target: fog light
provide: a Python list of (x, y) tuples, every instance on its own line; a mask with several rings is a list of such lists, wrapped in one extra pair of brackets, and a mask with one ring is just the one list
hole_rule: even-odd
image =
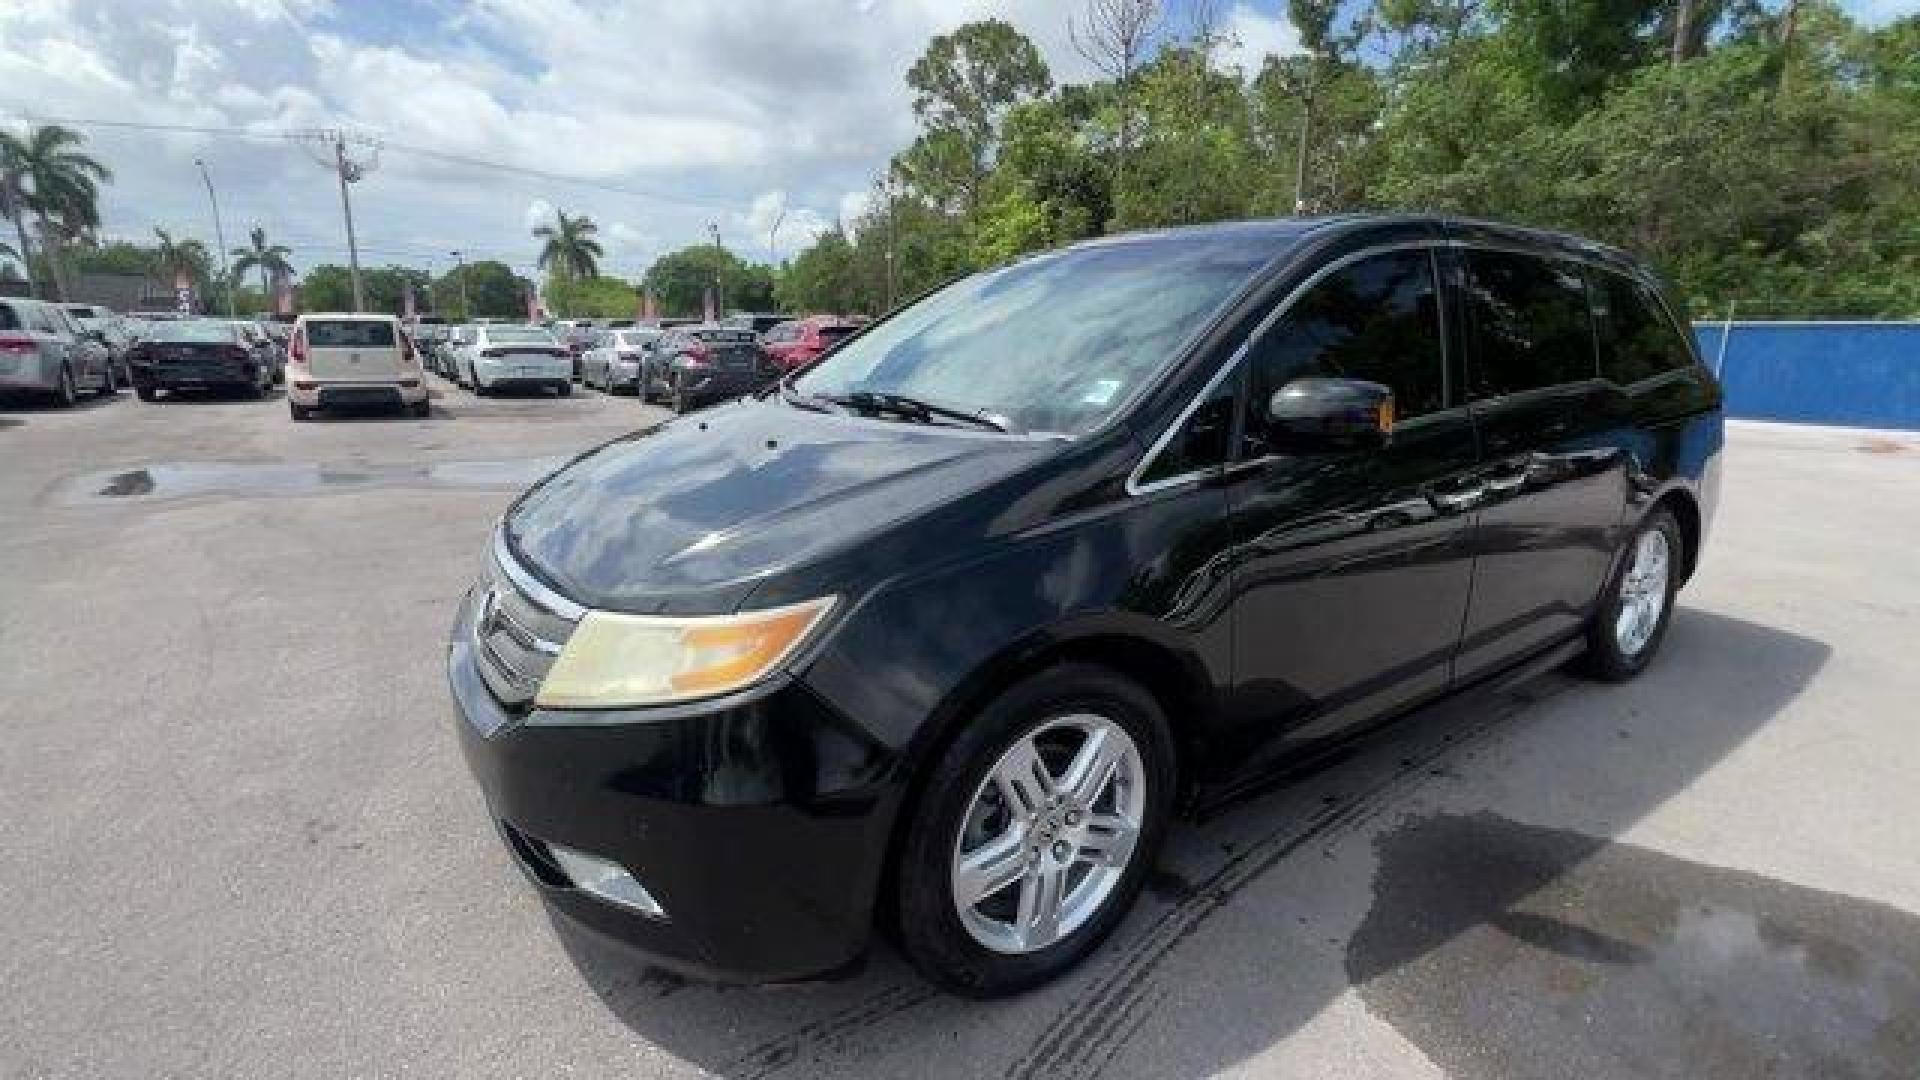
[(654, 898), (627, 870), (615, 863), (584, 853), (549, 843), (547, 847), (554, 862), (575, 887), (615, 904), (635, 910), (654, 918), (666, 918), (665, 912)]

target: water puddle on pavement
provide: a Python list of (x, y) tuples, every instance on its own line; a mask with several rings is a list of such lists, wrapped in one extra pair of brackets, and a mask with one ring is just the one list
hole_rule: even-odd
[(68, 505), (146, 502), (208, 496), (258, 497), (310, 495), (334, 491), (379, 488), (476, 489), (514, 489), (528, 486), (568, 461), (567, 454), (504, 460), (474, 460), (389, 464), (190, 462), (156, 463), (143, 468), (89, 473), (60, 482), (53, 488), (54, 501)]
[(1920, 916), (1876, 902), (1688, 861), (1642, 847), (1483, 815), (1412, 818), (1376, 840), (1380, 858), (1373, 907), (1347, 948), (1348, 975), (1368, 1006), (1455, 1078), (1636, 1076), (1710, 1080), (1770, 1077), (1912, 1078), (1920, 1074)]

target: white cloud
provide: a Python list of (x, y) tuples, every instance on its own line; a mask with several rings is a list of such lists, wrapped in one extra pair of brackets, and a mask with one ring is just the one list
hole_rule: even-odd
[(1263, 15), (1249, 4), (1239, 3), (1231, 9), (1221, 27), (1226, 39), (1219, 51), (1219, 60), (1224, 67), (1237, 67), (1245, 78), (1251, 79), (1259, 73), (1267, 55), (1284, 56), (1298, 54), (1304, 51), (1297, 29), (1289, 22), (1282, 8), (1274, 15)]
[[(410, 5), (310, 0), (0, 0), (0, 123), (50, 117), (276, 130), (340, 125), (386, 143), (371, 174), (351, 189), (364, 262), (445, 267), (451, 249), (529, 269), (538, 247), (528, 230), (539, 206), (593, 216), (618, 265), (703, 239), (709, 219), (725, 222), (744, 255), (768, 258), (769, 207), (786, 208), (775, 242), (784, 256), (839, 218), (851, 224), (869, 197), (863, 188), (914, 132), (905, 72), (933, 34), (988, 15), (1007, 18), (1036, 41), (1061, 82), (1090, 76), (1066, 37), (1067, 17), (1083, 0), (756, 0), (751, 4), (692, 4), (669, 0), (446, 0)], [(102, 206), (107, 232), (144, 237), (155, 224), (211, 240), (206, 203), (191, 161), (204, 156), (214, 173), (229, 236), (257, 223), (293, 248), (297, 267), (344, 260), (344, 234), (333, 177), (292, 143), (197, 133), (91, 128), (88, 144), (116, 173)], [(510, 169), (480, 169), (446, 156), (500, 163)]]
[(524, 226), (529, 233), (539, 227), (554, 224), (556, 213), (555, 207), (545, 198), (535, 198), (528, 203), (523, 216)]

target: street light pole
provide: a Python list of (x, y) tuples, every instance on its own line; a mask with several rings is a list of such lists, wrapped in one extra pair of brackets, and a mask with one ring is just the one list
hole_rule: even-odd
[(725, 316), (724, 297), (721, 269), (721, 257), (725, 250), (722, 244), (717, 222), (710, 220), (709, 227), (717, 253), (714, 276), (714, 316), (716, 320)]
[(227, 314), (229, 319), (237, 318), (233, 293), (233, 283), (228, 271), (227, 252), (217, 200), (207, 167), (202, 159), (195, 157), (195, 163), (203, 178), (211, 205), (216, 232), (216, 240), (219, 250), (222, 283), (225, 289)]
[(473, 319), (468, 291), (468, 285), (466, 276), (464, 272), (464, 264), (461, 250), (454, 250), (449, 253), (455, 258), (463, 310), (463, 314), (469, 322)]

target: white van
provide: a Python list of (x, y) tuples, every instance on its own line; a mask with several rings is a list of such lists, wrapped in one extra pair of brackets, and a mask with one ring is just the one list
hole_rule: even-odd
[(428, 391), (417, 351), (394, 316), (375, 314), (313, 313), (300, 316), (293, 331), (288, 351), (286, 384), (290, 413), (294, 421), (307, 421), (313, 410), (339, 406), (391, 405), (407, 409), (413, 416), (426, 417), (429, 411)]

